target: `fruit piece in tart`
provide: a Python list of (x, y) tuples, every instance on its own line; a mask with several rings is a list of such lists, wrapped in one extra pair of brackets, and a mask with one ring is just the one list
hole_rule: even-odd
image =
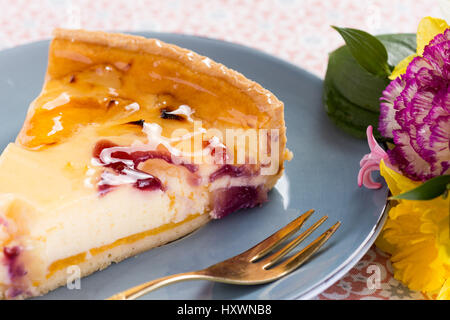
[[(58, 29), (50, 46), (48, 68), (43, 91), (30, 107), (24, 125), (15, 142), (7, 146), (0, 159), (0, 298), (20, 298), (43, 294), (66, 283), (67, 268), (76, 264), (84, 276), (143, 251), (179, 238), (214, 219), (223, 217), (239, 209), (256, 207), (266, 201), (268, 192), (283, 173), (283, 163), (290, 155), (286, 148), (283, 104), (271, 93), (237, 72), (188, 50), (153, 39), (120, 34)], [(227, 139), (228, 132), (237, 133), (237, 138)], [(257, 147), (249, 141), (257, 136)]]

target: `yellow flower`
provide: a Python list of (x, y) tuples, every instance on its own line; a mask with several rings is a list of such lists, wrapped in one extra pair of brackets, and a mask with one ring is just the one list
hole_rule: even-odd
[(420, 21), (417, 32), (417, 55), (422, 56), (425, 48), (429, 43), (435, 36), (444, 32), (449, 26), (445, 20), (429, 17), (425, 17)]
[[(450, 299), (450, 246), (449, 213), (450, 199), (437, 198), (427, 201), (399, 200), (391, 209), (386, 224), (376, 243), (380, 249), (391, 254), (391, 259), (394, 269), (394, 277), (407, 285), (410, 289), (425, 292), (432, 296), (436, 294), (438, 299)], [(412, 189), (421, 184), (407, 178), (388, 167), (381, 160), (380, 167), (380, 173), (385, 179), (391, 191), (394, 196)]]
[(449, 26), (445, 20), (429, 17), (424, 17), (419, 24), (417, 32), (417, 53), (409, 56), (400, 62), (395, 68), (389, 78), (389, 79), (394, 80), (399, 76), (406, 73), (407, 67), (410, 62), (417, 56), (422, 56), (424, 49), (433, 38), (437, 35), (444, 32)]
[(442, 300), (450, 300), (450, 279), (447, 279), (447, 280), (442, 288), (442, 289), (437, 298), (437, 299)]
[(414, 58), (418, 56), (417, 54), (412, 54), (401, 61), (394, 69), (389, 77), (390, 80), (394, 80), (398, 77), (406, 73), (407, 68), (409, 64)]

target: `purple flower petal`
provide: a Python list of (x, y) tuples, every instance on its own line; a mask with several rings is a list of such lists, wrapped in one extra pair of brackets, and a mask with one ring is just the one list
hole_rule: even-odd
[(399, 77), (391, 82), (385, 90), (381, 99), (380, 110), (379, 126), (379, 130), (383, 136), (393, 138), (392, 131), (400, 128), (395, 119), (396, 110), (394, 108), (394, 103), (397, 98), (401, 93), (405, 86), (405, 82)]
[(450, 92), (445, 92), (441, 91), (436, 94), (432, 103), (432, 106), (428, 114), (423, 120), (424, 122), (429, 123), (431, 124), (435, 122), (438, 117), (448, 115), (450, 114)]
[(427, 91), (423, 91), (417, 93), (411, 101), (409, 107), (411, 119), (414, 123), (419, 124), (423, 122), (428, 115), (432, 108), (435, 95), (433, 92)]
[(404, 76), (403, 76), (406, 80), (415, 79), (416, 74), (421, 70), (424, 69), (429, 70), (433, 70), (432, 65), (429, 64), (428, 61), (421, 57), (415, 57), (410, 63), (407, 68), (407, 70)]
[(424, 51), (423, 58), (426, 59), (428, 63), (432, 66), (434, 70), (440, 74), (443, 78), (448, 79), (448, 71), (450, 47), (450, 41), (445, 41), (437, 45), (431, 46), (427, 46)]
[(434, 164), (434, 169), (442, 174), (448, 173), (450, 165), (450, 115), (445, 115), (447, 116), (442, 116), (437, 119), (435, 124), (430, 129), (431, 133), (430, 138), (430, 146), (435, 153), (436, 161)]
[(396, 164), (402, 172), (403, 172), (409, 177), (414, 180), (427, 180), (436, 175), (436, 173), (432, 171), (430, 164), (421, 157), (414, 149), (411, 144), (410, 137), (408, 133), (400, 130), (397, 130), (393, 132), (394, 134), (394, 141), (396, 146), (388, 153), (393, 164)]
[(396, 111), (395, 119), (401, 128), (407, 126), (412, 120), (410, 109), (410, 104), (417, 92), (419, 87), (415, 80), (409, 80), (404, 89), (394, 102), (394, 108)]
[(415, 57), (409, 65), (406, 72), (402, 77), (395, 80), (386, 88), (381, 99), (379, 129), (382, 135), (394, 139), (395, 146), (388, 154), (392, 164), (397, 166), (405, 175), (415, 180), (426, 180), (449, 171), (450, 167), (450, 41), (450, 28), (442, 34), (438, 35), (425, 47), (423, 57)]

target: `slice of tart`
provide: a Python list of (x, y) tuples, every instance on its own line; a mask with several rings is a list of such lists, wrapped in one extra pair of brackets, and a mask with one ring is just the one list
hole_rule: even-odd
[(141, 252), (184, 236), (213, 219), (221, 218), (235, 211), (260, 205), (267, 200), (267, 193), (282, 174), (284, 161), (291, 157), (286, 145), (283, 104), (271, 93), (237, 72), (191, 51), (153, 39), (120, 34), (58, 29), (50, 46), (48, 68), (42, 93), (30, 106), (24, 125), (15, 142), (7, 146), (0, 158), (0, 298), (21, 298), (43, 294), (66, 283), (69, 268), (77, 267), (84, 276)]

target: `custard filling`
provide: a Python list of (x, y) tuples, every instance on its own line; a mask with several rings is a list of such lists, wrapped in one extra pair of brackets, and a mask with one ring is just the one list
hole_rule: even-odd
[(89, 250), (89, 252), (84, 252), (70, 257), (58, 260), (52, 263), (48, 268), (48, 272), (46, 276), (47, 279), (51, 278), (57, 271), (63, 270), (70, 266), (80, 264), (88, 260), (88, 253), (92, 256), (95, 256), (109, 250), (122, 245), (128, 245), (136, 242), (150, 236), (154, 236), (177, 227), (183, 224), (193, 220), (201, 216), (203, 214), (195, 214), (190, 216), (184, 220), (180, 222), (171, 222), (156, 228), (142, 232), (126, 237), (119, 239), (114, 242), (110, 244), (95, 248)]

